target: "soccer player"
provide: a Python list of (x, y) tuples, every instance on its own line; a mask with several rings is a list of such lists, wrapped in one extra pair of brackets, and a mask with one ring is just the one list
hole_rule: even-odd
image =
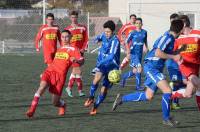
[[(130, 15), (130, 19), (129, 23), (126, 24), (122, 26), (118, 32), (118, 37), (123, 47), (124, 45), (124, 49), (126, 48), (125, 44), (125, 40), (126, 40), (129, 34), (130, 33), (134, 30), (136, 29), (135, 23), (136, 19), (136, 15), (135, 14), (132, 14)], [(123, 70), (123, 68), (127, 66), (129, 62), (130, 57), (129, 59), (129, 57), (125, 57), (122, 62), (120, 66), (120, 69)]]
[(26, 114), (28, 117), (32, 117), (34, 114), (40, 98), (43, 94), (47, 88), (49, 88), (49, 92), (52, 94), (52, 98), (54, 106), (58, 107), (59, 109), (58, 115), (62, 115), (61, 116), (65, 114), (66, 105), (65, 103), (61, 98), (63, 87), (65, 83), (66, 77), (68, 70), (72, 64), (74, 62), (78, 62), (76, 63), (82, 64), (84, 60), (83, 61), (83, 57), (81, 57), (79, 50), (75, 48), (70, 46), (70, 40), (72, 35), (71, 35), (70, 31), (66, 30), (64, 30), (61, 35), (62, 45), (62, 47), (58, 49), (55, 55), (55, 57), (53, 61), (46, 69), (43, 73), (41, 78), (40, 85), (38, 89), (35, 94), (30, 107), (26, 113)]
[(171, 89), (168, 83), (165, 78), (164, 74), (163, 73), (163, 69), (165, 64), (165, 60), (168, 59), (173, 59), (177, 61), (180, 59), (180, 55), (173, 55), (173, 50), (175, 38), (177, 38), (180, 34), (184, 26), (182, 20), (176, 20), (172, 21), (170, 26), (170, 30), (156, 40), (153, 46), (153, 49), (149, 52), (147, 54), (144, 61), (144, 71), (146, 79), (145, 82), (146, 87), (147, 87), (145, 92), (136, 92), (122, 96), (118, 93), (117, 96), (114, 102), (112, 110), (113, 109), (114, 110), (120, 105), (126, 102), (135, 101), (145, 101), (152, 100), (153, 97), (158, 88), (163, 92), (161, 104), (162, 106), (163, 123), (164, 125), (173, 126), (177, 125), (177, 121), (171, 118), (170, 113), (170, 107)]
[(40, 51), (39, 44), (40, 40), (44, 41), (43, 42), (43, 46), (44, 62), (48, 67), (51, 64), (54, 58), (57, 48), (57, 40), (61, 41), (60, 38), (60, 31), (58, 26), (54, 24), (54, 15), (52, 13), (48, 13), (46, 16), (46, 22), (47, 24), (41, 26), (37, 35), (35, 39), (35, 44), (37, 53), (38, 52)]
[[(179, 69), (179, 67), (177, 63), (178, 62), (176, 62), (172, 59), (168, 59), (166, 62), (166, 68), (168, 72), (169, 77), (171, 82), (170, 81), (170, 86), (172, 89), (172, 91), (176, 91), (180, 89), (181, 88), (182, 88), (186, 85), (183, 83), (183, 79), (185, 79), (183, 75), (181, 73)], [(179, 99), (175, 98), (177, 99), (173, 99), (171, 106), (171, 109), (180, 109)], [(177, 20), (179, 17), (179, 15), (175, 13), (174, 13), (170, 15), (170, 22), (174, 21), (172, 20)]]
[[(70, 13), (71, 25), (67, 26), (65, 29), (70, 31), (72, 34), (71, 45), (74, 47), (79, 49), (81, 53), (82, 57), (83, 56), (85, 51), (86, 51), (88, 41), (88, 37), (87, 28), (84, 26), (80, 24), (78, 24), (78, 12), (74, 11), (73, 11)], [(80, 97), (85, 96), (85, 95), (82, 90), (83, 89), (83, 85), (81, 72), (81, 68), (79, 64), (77, 63), (73, 63), (72, 68), (73, 66), (72, 72), (69, 79), (68, 86), (66, 89), (66, 91), (69, 97), (73, 97), (72, 92), (72, 88), (75, 82), (77, 82), (78, 89), (79, 95)]]
[(179, 66), (181, 72), (187, 79), (187, 84), (186, 89), (182, 89), (174, 92), (173, 91), (172, 98), (191, 98), (194, 93), (196, 92), (196, 101), (199, 109), (200, 111), (200, 78), (197, 76), (199, 76), (200, 60), (200, 55), (199, 57), (200, 51), (200, 36), (198, 30), (193, 30), (190, 26), (190, 21), (188, 17), (189, 16), (183, 15), (179, 18), (183, 20), (185, 26), (184, 31), (183, 30), (184, 35), (177, 39), (175, 45), (174, 49), (176, 50), (184, 45), (188, 46), (187, 47), (185, 51), (181, 52), (181, 55), (183, 59), (182, 63)]
[[(115, 25), (116, 24), (112, 21), (110, 20), (106, 22), (105, 22), (103, 26), (104, 30), (104, 33), (100, 34), (102, 35), (97, 36), (97, 40), (102, 42), (102, 45), (99, 51), (98, 55), (96, 68), (98, 69), (95, 74), (93, 81), (90, 88), (90, 94), (89, 98), (85, 101), (84, 106), (87, 107), (88, 107), (94, 103), (94, 104), (91, 111), (90, 110), (90, 115), (96, 115), (97, 111), (97, 109), (102, 102), (103, 102), (106, 97), (109, 88), (110, 89), (112, 87), (112, 83), (109, 82), (108, 78), (108, 74), (111, 70), (118, 69), (119, 69), (120, 57), (120, 44), (118, 39), (116, 35), (114, 35)], [(95, 93), (98, 87), (99, 83), (102, 78), (103, 80), (101, 90), (101, 91), (96, 100), (96, 102), (94, 102)]]
[[(140, 86), (141, 84), (141, 78), (142, 66), (141, 64), (143, 52), (143, 45), (147, 45), (144, 47), (148, 47), (147, 44), (147, 31), (143, 29), (142, 28), (143, 23), (141, 18), (136, 18), (135, 24), (136, 28), (136, 29), (129, 34), (127, 38), (126, 43), (127, 56), (131, 56), (130, 57), (131, 62), (130, 65), (132, 68), (133, 69), (127, 72), (122, 75), (121, 84), (120, 84), (123, 88), (125, 84), (127, 78), (133, 77), (134, 74), (136, 77), (136, 90), (142, 90), (144, 89)], [(131, 43), (130, 45), (129, 47), (129, 43)]]

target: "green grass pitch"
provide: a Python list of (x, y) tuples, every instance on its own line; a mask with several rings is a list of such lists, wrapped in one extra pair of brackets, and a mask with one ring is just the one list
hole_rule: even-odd
[[(113, 102), (117, 93), (121, 92), (123, 94), (129, 93), (134, 91), (135, 87), (129, 85), (136, 83), (132, 80), (128, 81), (129, 86), (124, 88), (119, 88), (118, 86), (114, 86), (109, 92), (106, 99), (100, 106), (98, 110), (98, 114), (94, 117), (89, 115), (90, 108), (84, 108), (83, 104), (87, 97), (82, 98), (78, 97), (77, 89), (75, 86), (73, 89), (74, 98), (67, 97), (65, 92), (63, 92), (63, 98), (67, 103), (67, 112), (65, 116), (61, 117), (57, 116), (57, 108), (53, 107), (50, 94), (47, 91), (40, 100), (39, 106), (35, 114), (33, 119), (26, 118), (25, 113), (39, 84), (39, 76), (45, 67), (43, 63), (43, 57), (39, 54), (33, 54), (21, 55), (8, 54), (4, 55), (0, 55), (0, 132), (150, 132), (148, 131), (157, 132), (200, 132), (200, 114), (197, 110), (194, 98), (181, 100), (182, 110), (172, 111), (172, 113), (181, 124), (176, 128), (169, 128), (162, 125), (161, 105), (160, 105), (162, 93), (159, 90), (152, 102), (133, 102), (124, 104), (117, 109), (117, 111), (113, 112), (111, 110)], [(95, 66), (95, 61), (96, 55), (92, 54), (86, 54), (86, 60), (83, 69), (84, 90), (88, 96), (89, 90), (89, 86), (93, 78), (90, 74), (91, 69)]]

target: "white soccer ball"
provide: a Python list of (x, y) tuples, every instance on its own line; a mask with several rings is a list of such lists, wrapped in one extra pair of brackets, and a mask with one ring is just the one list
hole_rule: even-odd
[(112, 83), (118, 83), (120, 80), (120, 75), (121, 75), (119, 70), (111, 70), (108, 75), (108, 80)]

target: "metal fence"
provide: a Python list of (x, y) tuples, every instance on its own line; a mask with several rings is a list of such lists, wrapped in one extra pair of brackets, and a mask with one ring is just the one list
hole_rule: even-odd
[[(0, 21), (1, 25), (0, 26), (0, 52), (3, 53), (20, 53), (18, 52), (26, 53), (35, 52), (34, 44), (34, 40), (35, 36), (37, 33), (39, 28), (42, 24), (42, 15), (41, 10), (4, 10), (0, 9), (0, 15), (1, 13)], [(79, 23), (83, 24), (84, 25), (88, 28), (89, 42), (88, 51), (90, 51), (96, 47), (92, 45), (92, 41), (95, 36), (99, 34), (103, 31), (103, 26), (104, 22), (111, 19), (118, 25), (118, 29), (122, 24), (119, 18), (99, 17), (95, 17), (93, 16), (91, 17), (89, 12), (82, 14), (79, 17)], [(56, 18), (55, 23), (59, 25), (60, 29), (61, 30), (62, 30), (67, 26), (70, 24), (70, 20), (68, 16), (67, 15), (67, 11), (63, 9), (63, 10), (60, 9), (59, 11), (54, 9), (55, 10), (47, 10), (46, 13), (50, 12), (54, 13)], [(60, 14), (59, 17), (55, 14)]]

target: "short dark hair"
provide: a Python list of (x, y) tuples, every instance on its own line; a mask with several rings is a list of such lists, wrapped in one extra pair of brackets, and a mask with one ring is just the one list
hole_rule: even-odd
[(170, 15), (170, 21), (172, 19), (179, 18), (179, 15), (176, 13), (174, 13)]
[(183, 21), (179, 19), (177, 20), (173, 20), (171, 23), (170, 27), (170, 31), (172, 31), (176, 33), (178, 33), (183, 29), (184, 25)]
[(104, 23), (103, 27), (105, 28), (109, 28), (112, 32), (115, 30), (115, 24), (112, 20), (108, 20), (108, 21)]
[(68, 30), (64, 30), (66, 29), (62, 30), (61, 34), (62, 33), (69, 33), (67, 34), (72, 35), (70, 31)]
[(136, 18), (136, 22), (137, 20), (142, 22), (140, 23), (144, 23), (143, 22), (142, 18)]
[(136, 19), (137, 16), (135, 14), (131, 14), (129, 18), (131, 18), (133, 15)]
[(46, 16), (46, 18), (51, 17), (54, 19), (54, 14), (52, 13), (48, 13)]
[(78, 16), (78, 11), (73, 10), (73, 11), (70, 12), (70, 16), (73, 15)]
[(188, 16), (186, 15), (180, 15), (179, 19), (181, 19), (185, 25), (185, 27), (190, 27), (190, 20)]

